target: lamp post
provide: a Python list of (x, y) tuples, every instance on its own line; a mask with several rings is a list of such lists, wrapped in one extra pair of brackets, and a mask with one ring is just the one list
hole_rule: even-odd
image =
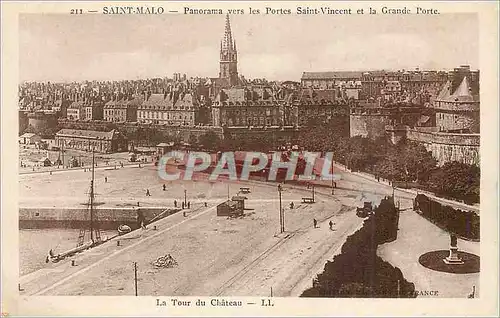
[[(333, 196), (334, 194), (334, 179), (332, 176), (331, 185), (331, 192)], [(334, 174), (334, 170), (333, 159), (332, 157), (331, 164), (331, 171), (332, 175)]]
[(311, 188), (312, 190), (312, 202), (315, 203), (315, 193), (314, 189), (315, 187), (313, 183), (309, 183), (308, 188)]
[(392, 190), (392, 194), (393, 200), (395, 199), (394, 194), (395, 196), (395, 191), (394, 180), (393, 178), (391, 182)]
[(279, 209), (280, 227), (280, 233), (283, 233), (284, 231), (284, 214), (282, 208), (282, 197), (281, 192), (282, 194), (282, 188), (281, 184), (278, 184), (279, 200)]

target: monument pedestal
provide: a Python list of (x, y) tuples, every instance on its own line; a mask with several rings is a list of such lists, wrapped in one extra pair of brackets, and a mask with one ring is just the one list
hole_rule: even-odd
[(458, 247), (454, 246), (450, 246), (450, 252), (449, 256), (442, 260), (447, 264), (452, 265), (457, 265), (464, 264), (464, 263), (458, 256)]

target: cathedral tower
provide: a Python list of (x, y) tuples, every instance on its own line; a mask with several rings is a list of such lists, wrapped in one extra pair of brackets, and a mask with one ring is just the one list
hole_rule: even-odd
[(221, 41), (220, 56), (220, 69), (219, 78), (223, 78), (228, 80), (229, 86), (233, 86), (237, 85), (238, 81), (237, 60), (237, 54), (236, 43), (232, 37), (230, 22), (229, 18), (229, 14), (226, 14), (226, 20), (225, 31), (223, 40)]

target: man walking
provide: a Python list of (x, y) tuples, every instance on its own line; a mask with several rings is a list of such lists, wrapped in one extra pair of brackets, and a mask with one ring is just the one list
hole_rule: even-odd
[(329, 224), (330, 230), (333, 230), (333, 223), (330, 219)]
[(317, 220), (315, 219), (313, 219), (313, 222), (314, 228), (317, 228)]

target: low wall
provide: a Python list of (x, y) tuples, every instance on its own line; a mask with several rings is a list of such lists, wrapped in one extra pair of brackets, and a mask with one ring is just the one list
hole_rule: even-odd
[[(77, 229), (86, 227), (90, 227), (90, 211), (85, 208), (19, 208), (19, 229), (26, 229), (51, 228), (70, 228)], [(143, 214), (147, 223), (153, 219), (157, 220), (180, 211), (180, 209), (164, 208), (157, 207), (151, 208), (125, 208), (115, 209), (109, 208), (95, 209), (95, 219), (100, 229), (116, 229), (120, 224), (125, 224), (134, 229), (138, 228), (137, 217), (139, 213)]]
[(408, 140), (416, 141), (423, 144), (427, 150), (432, 152), (433, 157), (437, 159), (439, 165), (442, 165), (447, 162), (457, 161), (480, 166), (480, 158), (479, 154), (480, 148), (480, 134), (458, 134), (438, 132), (421, 131), (412, 129), (409, 129), (407, 135)]
[(117, 123), (101, 121), (96, 121), (88, 122), (60, 119), (58, 122), (58, 128), (77, 129), (103, 131), (110, 131), (115, 128), (122, 133), (128, 140), (138, 144), (149, 144), (153, 146), (162, 141), (167, 141), (175, 139), (189, 143), (210, 131), (212, 131), (222, 139), (223, 137), (222, 127), (206, 126), (174, 126), (132, 123)]

